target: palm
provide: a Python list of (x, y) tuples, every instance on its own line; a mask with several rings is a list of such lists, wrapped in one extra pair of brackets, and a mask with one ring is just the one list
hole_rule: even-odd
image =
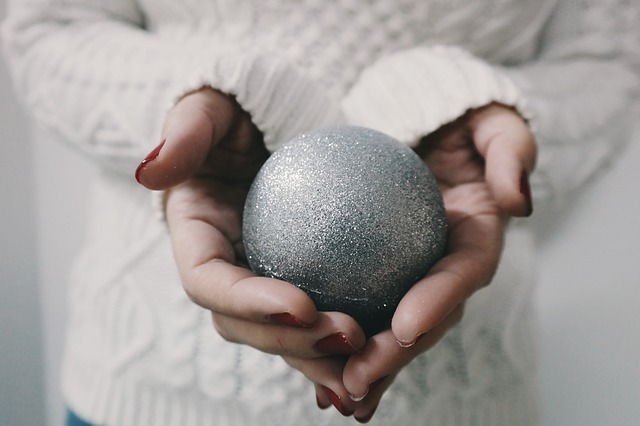
[[(466, 124), (467, 115), (441, 128), (422, 140), (416, 151), (423, 159), (439, 182), (446, 208), (449, 228), (449, 255), (454, 250), (467, 246), (484, 246), (493, 256), (496, 265), (502, 246), (503, 223), (507, 216), (499, 206), (485, 178), (485, 161), (476, 148), (472, 135)], [(491, 278), (487, 275), (486, 282)]]
[[(533, 167), (535, 159), (535, 141), (521, 117), (510, 108), (495, 103), (477, 110), (473, 110), (424, 138), (415, 150), (430, 168), (440, 185), (445, 203), (449, 228), (446, 254), (431, 270), (426, 277), (415, 284), (401, 301), (392, 319), (392, 328), (372, 337), (363, 351), (350, 357), (345, 364), (334, 362), (332, 369), (327, 366), (325, 371), (341, 371), (345, 393), (358, 396), (367, 395), (355, 405), (349, 403), (348, 408), (356, 410), (356, 414), (365, 413), (372, 414), (383, 393), (403, 366), (438, 342), (450, 327), (460, 320), (465, 302), (475, 291), (489, 283), (497, 268), (503, 245), (505, 222), (510, 215), (519, 216), (530, 214), (531, 208), (526, 177)], [(378, 386), (367, 394), (368, 384), (377, 383), (384, 377), (388, 377)], [(327, 400), (320, 391), (319, 396), (326, 406)]]
[(178, 197), (182, 202), (183, 219), (201, 223), (203, 230), (222, 245), (227, 252), (233, 251), (234, 263), (245, 263), (242, 241), (242, 231), (241, 222), (244, 203), (250, 185), (261, 166), (269, 155), (258, 132), (245, 115), (240, 122), (232, 128), (228, 136), (212, 149), (203, 165), (193, 177), (172, 189), (172, 197)]
[(165, 122), (165, 143), (157, 159), (147, 164), (139, 175), (144, 185), (156, 189), (171, 188), (166, 191), (166, 216), (170, 231), (175, 260), (186, 292), (193, 301), (212, 312), (215, 327), (221, 336), (227, 340), (250, 345), (265, 352), (302, 357), (316, 357), (324, 355), (333, 348), (315, 344), (327, 337), (336, 336), (345, 343), (338, 352), (351, 352), (364, 344), (364, 337), (354, 320), (346, 315), (318, 313), (311, 299), (301, 289), (279, 280), (256, 276), (247, 267), (242, 241), (242, 214), (245, 200), (251, 183), (268, 156), (261, 134), (233, 99), (211, 89), (204, 89), (186, 96), (171, 110)]
[[(334, 376), (336, 381), (342, 379), (353, 395), (362, 395), (364, 389), (361, 385), (375, 382), (381, 377), (387, 377), (382, 383), (357, 405), (343, 398), (342, 412), (370, 413), (398, 371), (420, 353), (430, 348), (459, 320), (464, 302), (476, 290), (489, 282), (496, 268), (502, 247), (505, 214), (496, 201), (485, 179), (485, 163), (477, 150), (475, 142), (465, 128), (463, 118), (440, 129), (422, 140), (416, 151), (427, 164), (440, 184), (446, 208), (449, 230), (446, 256), (434, 266), (428, 276), (417, 284), (400, 303), (393, 320), (393, 330), (386, 330), (371, 338), (363, 351), (347, 359), (334, 357), (317, 360), (286, 359), (290, 364), (314, 377), (309, 371), (314, 371), (315, 377)], [(319, 401), (323, 406), (331, 403), (324, 390), (316, 385)], [(397, 344), (396, 338), (409, 347), (404, 348)], [(417, 318), (415, 312), (423, 312), (423, 318)], [(402, 340), (403, 333), (412, 336)]]
[[(465, 115), (455, 121), (442, 127), (423, 139), (415, 150), (429, 167), (439, 183), (443, 195), (449, 228), (446, 255), (432, 269), (427, 277), (416, 285), (401, 302), (393, 321), (393, 330), (399, 341), (407, 345), (415, 343), (416, 338), (426, 333), (447, 315), (461, 308), (465, 300), (481, 287), (489, 283), (497, 267), (503, 243), (504, 223), (508, 216), (499, 205), (487, 179), (485, 158), (478, 150), (479, 143), (469, 126), (470, 115)], [(439, 300), (438, 304), (431, 307), (431, 315), (425, 315), (419, 324), (412, 320), (413, 313), (420, 309), (425, 300)]]

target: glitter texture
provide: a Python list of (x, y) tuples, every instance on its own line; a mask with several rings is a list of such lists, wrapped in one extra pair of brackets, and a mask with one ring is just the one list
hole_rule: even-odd
[(253, 183), (246, 201), (243, 222), (244, 243), (249, 265), (256, 274), (287, 281), (301, 288), (310, 296), (320, 311), (339, 311), (352, 315), (369, 335), (387, 327), (397, 304), (412, 285), (423, 276), (442, 255), (446, 240), (446, 218), (441, 194), (436, 181), (422, 160), (409, 148), (385, 134), (361, 127), (341, 126), (317, 130), (298, 136), (275, 152), (266, 162)]

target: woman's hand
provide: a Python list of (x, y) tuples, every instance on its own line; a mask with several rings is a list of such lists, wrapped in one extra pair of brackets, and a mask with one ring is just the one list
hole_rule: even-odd
[(242, 242), (242, 210), (250, 184), (268, 155), (259, 132), (248, 116), (233, 99), (212, 89), (205, 88), (184, 97), (168, 114), (163, 131), (163, 143), (142, 162), (136, 174), (138, 181), (149, 189), (165, 189), (166, 216), (176, 261), (186, 292), (194, 302), (212, 312), (215, 328), (227, 340), (252, 346), (266, 352), (298, 358), (311, 358), (334, 354), (351, 354), (364, 346), (365, 339), (361, 329), (350, 316), (338, 313), (318, 313), (311, 299), (303, 291), (287, 282), (256, 276), (247, 268)]
[(529, 216), (532, 212), (532, 208), (528, 177), (534, 166), (536, 154), (536, 145), (528, 126), (517, 112), (503, 105), (492, 104), (479, 109), (472, 110), (454, 122), (443, 127), (422, 140), (416, 151), (429, 166), (439, 182), (443, 193), (449, 226), (448, 244), (445, 256), (432, 268), (426, 277), (413, 286), (400, 303), (393, 318), (391, 328), (372, 337), (362, 351), (347, 358), (328, 358), (312, 360), (288, 359), (289, 363), (302, 370), (316, 385), (318, 404), (322, 407), (333, 405), (345, 415), (354, 415), (358, 421), (365, 422), (371, 418), (383, 394), (400, 370), (417, 356), (432, 347), (461, 319), (465, 302), (474, 292), (488, 284), (496, 271), (501, 253), (506, 222), (510, 216)]
[[(535, 165), (536, 151), (535, 140), (526, 123), (515, 110), (499, 104), (492, 104), (472, 111), (422, 140), (416, 151), (425, 161), (440, 184), (444, 199), (449, 229), (446, 256), (433, 267), (426, 278), (415, 285), (401, 302), (394, 316), (392, 326), (394, 335), (403, 346), (410, 346), (442, 320), (450, 312), (454, 312), (473, 293), (489, 283), (497, 268), (502, 249), (505, 224), (510, 216), (530, 216), (533, 210), (528, 178)], [(424, 314), (416, 318), (417, 309)]]
[(151, 189), (166, 189), (166, 213), (177, 263), (186, 291), (195, 302), (212, 311), (216, 329), (226, 340), (247, 344), (266, 352), (283, 355), (289, 364), (298, 369), (314, 383), (319, 407), (325, 408), (334, 405), (343, 415), (353, 415), (363, 423), (371, 418), (383, 394), (399, 371), (414, 358), (434, 345), (461, 318), (465, 300), (474, 292), (488, 283), (496, 270), (501, 251), (506, 217), (530, 215), (532, 209), (527, 177), (535, 163), (535, 142), (522, 118), (510, 108), (495, 104), (473, 111), (425, 138), (417, 149), (441, 184), (449, 221), (448, 253), (402, 300), (393, 319), (392, 328), (372, 337), (366, 344), (361, 328), (349, 316), (338, 313), (319, 313), (304, 292), (286, 282), (257, 277), (246, 268), (241, 237), (241, 212), (250, 183), (268, 156), (259, 133), (248, 117), (233, 100), (212, 89), (204, 89), (185, 97), (169, 112), (164, 129), (165, 142), (142, 163), (136, 175), (141, 184)]

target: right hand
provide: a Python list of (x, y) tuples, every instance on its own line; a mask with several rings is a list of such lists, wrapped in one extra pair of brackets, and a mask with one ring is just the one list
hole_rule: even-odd
[[(185, 96), (169, 111), (163, 130), (164, 144), (141, 164), (136, 175), (141, 184), (152, 190), (165, 190), (166, 215), (175, 258), (185, 291), (194, 302), (212, 312), (214, 326), (221, 336), (231, 342), (246, 344), (265, 352), (302, 360), (338, 354), (352, 354), (365, 346), (364, 333), (354, 320), (345, 314), (317, 312), (313, 302), (304, 292), (293, 285), (279, 280), (256, 276), (247, 267), (242, 241), (242, 211), (250, 184), (268, 155), (260, 133), (234, 99), (210, 88), (205, 88)], [(300, 368), (304, 369), (306, 364), (300, 361)]]

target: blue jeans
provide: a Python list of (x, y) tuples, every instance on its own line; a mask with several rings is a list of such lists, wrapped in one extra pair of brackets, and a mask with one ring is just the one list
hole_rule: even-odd
[(93, 426), (93, 425), (83, 420), (76, 415), (73, 411), (69, 410), (67, 410), (67, 417), (65, 426)]

